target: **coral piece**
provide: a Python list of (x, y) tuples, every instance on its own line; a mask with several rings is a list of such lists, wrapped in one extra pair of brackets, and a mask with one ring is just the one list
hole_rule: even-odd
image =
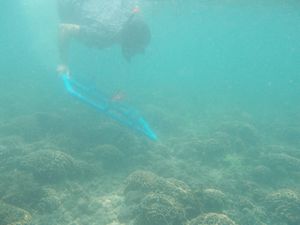
[(159, 177), (153, 173), (152, 172), (144, 171), (136, 171), (131, 174), (130, 174), (126, 180), (125, 194), (130, 191), (140, 191), (144, 192), (151, 191), (155, 189), (157, 189)]
[(236, 196), (238, 197), (234, 198), (233, 204), (233, 208), (226, 210), (225, 213), (228, 216), (237, 223), (243, 225), (266, 225), (269, 220), (270, 216), (268, 216), (263, 208), (256, 204), (256, 201), (252, 201), (249, 197), (243, 196)]
[(300, 223), (300, 194), (289, 189), (282, 189), (277, 191), (273, 192), (266, 196), (265, 202), (265, 206), (269, 211), (269, 213), (273, 215), (274, 221), (280, 221), (286, 223), (290, 225), (299, 225)]
[(16, 207), (12, 205), (7, 204), (1, 201), (0, 202), (0, 225), (25, 225), (30, 224), (31, 218), (31, 217), (30, 213), (20, 208)]
[[(141, 206), (146, 203), (145, 202), (151, 196), (156, 199), (161, 195), (165, 202), (169, 201), (174, 205), (178, 206), (185, 216), (186, 218), (190, 218), (198, 214), (200, 210), (198, 203), (194, 197), (193, 193), (189, 187), (183, 182), (175, 179), (169, 179), (163, 178), (158, 176), (153, 173), (145, 171), (136, 171), (129, 176), (126, 181), (125, 194), (125, 200), (127, 204), (138, 204), (137, 208), (143, 208), (140, 210), (138, 210), (138, 217), (145, 217), (144, 213), (140, 214), (139, 212), (145, 211), (145, 207)], [(172, 218), (167, 217), (173, 222), (167, 221), (171, 224), (175, 224)], [(152, 194), (154, 193), (158, 196)]]
[(44, 213), (50, 213), (57, 209), (58, 209), (61, 204), (61, 202), (58, 196), (58, 194), (54, 189), (50, 188), (46, 188), (43, 190), (43, 194), (38, 203), (36, 208), (37, 208), (39, 212)]
[(220, 212), (225, 208), (226, 204), (229, 201), (226, 199), (226, 195), (221, 191), (216, 189), (208, 188), (210, 189), (205, 189), (201, 191), (197, 191), (196, 194), (199, 198), (199, 200), (202, 204), (206, 212)]
[(37, 203), (42, 195), (41, 187), (38, 183), (33, 177), (32, 175), (22, 171), (14, 170), (0, 176), (0, 195), (2, 200), (9, 204), (28, 210), (32, 209)]
[(194, 203), (193, 199), (193, 195), (191, 189), (183, 182), (176, 179), (169, 179), (163, 178), (158, 176), (153, 173), (146, 171), (136, 171), (127, 178), (126, 183), (125, 194), (131, 191), (135, 191), (147, 193), (152, 192), (161, 193), (169, 195), (173, 197), (178, 201), (183, 204), (189, 204)]
[(149, 193), (142, 201), (139, 209), (140, 213), (135, 224), (140, 225), (181, 225), (185, 218), (184, 208), (172, 197), (164, 194), (154, 193)]
[(75, 175), (77, 167), (74, 159), (69, 155), (60, 151), (54, 150), (45, 150), (41, 151), (35, 152), (27, 156), (23, 162), (23, 167), (34, 175), (38, 179), (42, 181), (46, 181), (53, 182)]

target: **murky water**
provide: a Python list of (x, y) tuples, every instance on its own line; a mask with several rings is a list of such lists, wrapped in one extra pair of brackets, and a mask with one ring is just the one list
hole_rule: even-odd
[[(201, 224), (280, 225), (300, 225), (300, 109), (299, 105), (300, 85), (300, 18), (298, 1), (220, 1), (142, 0), (134, 2), (151, 30), (151, 41), (144, 53), (126, 61), (118, 44), (101, 50), (88, 46), (77, 40), (72, 40), (69, 51), (69, 66), (72, 79), (81, 84), (74, 89), (96, 103), (96, 107), (85, 99), (70, 95), (56, 69), (60, 61), (58, 46), (59, 20), (56, 1), (15, 0), (3, 2), (1, 7), (0, 62), (0, 225), (13, 224), (72, 224), (197, 225)], [(139, 119), (140, 115), (158, 137), (156, 141), (150, 140), (148, 134)]]

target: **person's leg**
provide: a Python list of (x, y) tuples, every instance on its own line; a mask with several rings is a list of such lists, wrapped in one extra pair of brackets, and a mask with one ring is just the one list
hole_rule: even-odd
[(60, 64), (57, 68), (57, 72), (60, 74), (65, 73), (63, 74), (69, 73), (68, 64), (68, 60), (69, 48), (70, 40), (78, 34), (80, 30), (80, 26), (76, 24), (71, 24), (62, 23), (59, 27), (59, 48), (60, 60), (61, 60)]
[(61, 23), (59, 26), (60, 35), (62, 35), (59, 37), (66, 38), (69, 36), (78, 34), (78, 33), (80, 29), (80, 25), (76, 24), (65, 23)]

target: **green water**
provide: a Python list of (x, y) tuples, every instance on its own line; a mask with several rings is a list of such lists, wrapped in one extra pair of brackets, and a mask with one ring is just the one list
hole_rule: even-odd
[(158, 136), (158, 141), (151, 141), (141, 134), (134, 132), (68, 95), (55, 71), (59, 61), (57, 39), (59, 21), (55, 1), (13, 0), (3, 2), (0, 11), (0, 185), (0, 225), (16, 224), (53, 225), (94, 225), (196, 225), (226, 225), (230, 224), (251, 225), (300, 225), (300, 76), (300, 2), (291, 0), (266, 1), (168, 0), (139, 0), (141, 10), (151, 30), (152, 40), (145, 53), (136, 57), (129, 63), (122, 58), (119, 46), (101, 50), (90, 48), (76, 41), (72, 43), (70, 51), (70, 68), (73, 77), (83, 83), (96, 88), (110, 96), (119, 91), (125, 94), (125, 102), (138, 109)]

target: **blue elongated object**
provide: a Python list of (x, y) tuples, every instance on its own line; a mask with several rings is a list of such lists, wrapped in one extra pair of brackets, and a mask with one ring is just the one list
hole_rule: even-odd
[(113, 119), (126, 126), (136, 131), (145, 135), (152, 140), (157, 140), (157, 136), (152, 130), (149, 125), (143, 117), (134, 109), (126, 105), (116, 102), (114, 102), (106, 96), (100, 92), (93, 89), (87, 87), (81, 84), (75, 80), (70, 78), (70, 76), (66, 74), (62, 74), (61, 77), (63, 81), (65, 88), (68, 92), (70, 94), (85, 103), (108, 116)]

